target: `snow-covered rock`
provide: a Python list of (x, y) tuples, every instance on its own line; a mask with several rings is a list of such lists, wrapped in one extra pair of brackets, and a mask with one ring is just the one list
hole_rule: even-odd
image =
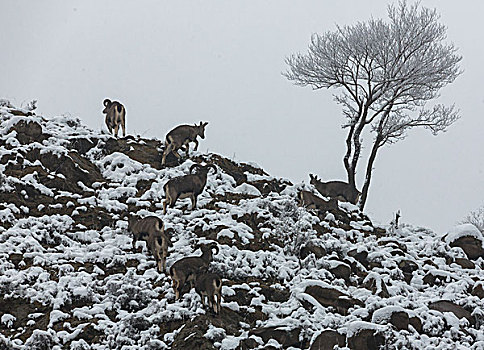
[[(405, 225), (391, 233), (374, 226), (369, 218), (352, 205), (340, 202), (338, 210), (319, 214), (297, 206), (297, 191), (306, 186), (268, 175), (258, 166), (231, 160), (219, 155), (196, 152), (179, 164), (175, 159), (167, 159), (168, 166), (162, 168), (159, 159), (164, 146), (160, 140), (129, 137), (117, 139), (87, 128), (76, 118), (38, 116), (31, 111), (15, 109), (10, 103), (0, 103), (0, 324), (0, 348), (134, 349), (205, 348), (229, 349), (274, 347), (300, 349), (315, 347), (325, 336), (350, 347), (384, 342), (386, 348), (480, 349), (484, 343), (483, 259), (478, 257), (471, 263), (465, 262), (465, 249), (455, 244), (464, 238), (482, 242), (482, 236), (467, 227), (456, 228), (444, 238), (424, 228)], [(216, 316), (203, 306), (197, 293), (186, 286), (180, 299), (175, 301), (170, 277), (157, 272), (153, 257), (147, 254), (146, 243), (140, 242), (141, 251), (132, 250), (132, 237), (128, 231), (128, 215), (155, 215), (161, 218), (173, 237), (166, 266), (183, 257), (200, 254), (200, 244), (216, 243), (219, 249), (209, 268), (222, 277), (222, 313)], [(195, 162), (215, 164), (220, 171), (210, 175), (194, 211), (188, 198), (180, 200), (163, 215), (164, 185), (168, 179), (185, 174)], [(404, 315), (408, 316), (408, 327), (396, 326), (395, 317)], [(468, 322), (468, 312), (474, 322)]]
[(461, 224), (451, 229), (444, 237), (445, 242), (447, 243), (452, 247), (458, 247), (462, 249), (465, 253), (469, 259), (476, 259), (480, 257), (484, 257), (484, 238), (482, 234), (474, 225), (470, 224)]

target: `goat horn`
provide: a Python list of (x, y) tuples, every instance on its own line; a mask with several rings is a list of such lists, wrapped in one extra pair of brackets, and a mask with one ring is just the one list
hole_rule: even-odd
[(198, 168), (202, 167), (198, 164), (197, 163), (193, 164), (190, 168), (189, 171), (191, 174), (194, 168)]
[(107, 106), (110, 102), (111, 104), (111, 100), (109, 99), (105, 99), (103, 102), (104, 106)]
[(212, 168), (213, 168), (215, 173), (217, 173), (217, 167), (213, 164), (209, 164), (205, 167), (209, 169)]

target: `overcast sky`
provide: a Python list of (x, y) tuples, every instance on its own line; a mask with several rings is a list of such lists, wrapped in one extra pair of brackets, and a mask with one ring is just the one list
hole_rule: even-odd
[[(161, 138), (177, 124), (207, 121), (206, 139), (201, 141), (200, 150), (214, 152), (242, 161), (256, 162), (272, 175), (287, 178), (295, 182), (309, 181), (308, 173), (312, 172), (324, 179), (346, 179), (342, 158), (345, 151), (345, 131), (341, 129), (343, 119), (340, 108), (333, 100), (331, 90), (314, 90), (295, 86), (280, 74), (286, 70), (285, 57), (293, 53), (306, 51), (311, 34), (334, 30), (336, 24), (343, 25), (374, 18), (387, 18), (387, 1), (141, 1), (0, 1), (2, 32), (0, 60), (0, 97), (9, 99), (17, 105), (38, 99), (38, 112), (47, 116), (66, 114), (78, 117), (92, 129), (105, 128), (102, 101), (106, 98), (119, 100), (127, 107), (127, 133)], [(413, 131), (405, 140), (381, 150), (377, 159), (366, 209), (374, 221), (387, 224), (396, 210), (401, 209), (403, 222), (429, 227), (443, 233), (468, 213), (484, 203), (484, 91), (481, 86), (484, 75), (484, 50), (482, 36), (483, 1), (423, 0), (421, 5), (439, 9), (442, 23), (448, 26), (448, 38), (459, 48), (465, 72), (452, 84), (443, 89), (441, 103), (456, 103), (462, 117), (447, 132), (435, 137), (425, 130)], [(362, 187), (362, 168), (357, 186)]]

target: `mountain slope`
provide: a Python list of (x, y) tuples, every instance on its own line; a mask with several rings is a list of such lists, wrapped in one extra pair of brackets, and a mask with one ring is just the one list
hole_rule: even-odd
[[(160, 166), (163, 142), (137, 137), (119, 139), (88, 129), (76, 119), (68, 117), (41, 117), (3, 103), (0, 110), (0, 348), (27, 349), (118, 349), (257, 348), (332, 349), (332, 344), (353, 349), (371, 349), (383, 344), (386, 348), (433, 349), (480, 349), (484, 347), (483, 321), (482, 257), (468, 259), (463, 249), (454, 246), (458, 239), (469, 238), (464, 233), (444, 239), (429, 230), (407, 226), (394, 230), (377, 227), (353, 205), (339, 201), (339, 209), (329, 213), (318, 213), (297, 207), (297, 191), (312, 187), (269, 176), (259, 166), (238, 163), (216, 154), (194, 153), (180, 165), (170, 157), (166, 168)], [(128, 214), (158, 215), (172, 232), (172, 246), (167, 262), (168, 267), (183, 256), (200, 254), (199, 244), (217, 242), (220, 250), (210, 267), (223, 277), (223, 301), (221, 315), (213, 315), (202, 307), (199, 295), (187, 288), (181, 300), (175, 302), (170, 278), (157, 272), (154, 260), (141, 242), (142, 251), (133, 251), (127, 225)], [(178, 201), (176, 207), (162, 216), (163, 186), (168, 179), (187, 173), (193, 162), (216, 164), (218, 172), (209, 176), (205, 190), (199, 198), (196, 210), (191, 210), (189, 199)], [(482, 237), (476, 235), (474, 244), (482, 244)]]

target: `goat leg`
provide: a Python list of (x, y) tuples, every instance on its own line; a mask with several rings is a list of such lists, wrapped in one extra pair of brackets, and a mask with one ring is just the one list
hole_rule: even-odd
[(221, 303), (221, 293), (217, 293), (216, 296), (217, 294), (217, 313), (220, 313)]
[(190, 197), (192, 204), (192, 210), (196, 209), (197, 200), (197, 196), (196, 195), (192, 193), (190, 196)]

